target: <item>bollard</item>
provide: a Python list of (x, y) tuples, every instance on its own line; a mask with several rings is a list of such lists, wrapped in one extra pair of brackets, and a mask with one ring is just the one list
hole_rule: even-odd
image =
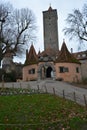
[(63, 89), (63, 97), (65, 100), (65, 91)]
[(87, 104), (86, 97), (87, 96), (83, 95), (86, 108), (87, 108)]
[(55, 96), (55, 88), (53, 88), (53, 93)]
[(74, 100), (76, 103), (76, 93), (74, 91), (73, 95), (74, 93)]

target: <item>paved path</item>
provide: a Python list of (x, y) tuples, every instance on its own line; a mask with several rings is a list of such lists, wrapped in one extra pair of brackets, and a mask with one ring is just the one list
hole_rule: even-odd
[[(39, 89), (41, 89), (41, 90), (46, 92), (46, 91), (50, 93), (53, 93), (54, 92), (53, 89), (54, 87), (55, 92), (56, 95), (63, 96), (63, 91), (65, 94), (65, 96), (67, 99), (74, 100), (76, 99), (76, 102), (82, 105), (85, 105), (84, 96), (85, 95), (87, 101), (87, 89), (81, 88), (76, 87), (67, 83), (59, 81), (48, 80), (44, 80), (42, 81), (33, 81), (25, 82), (9, 83), (4, 83), (4, 88), (5, 87), (12, 87), (19, 88), (17, 87), (25, 88), (32, 87), (30, 88), (37, 89), (39, 85)], [(1, 88), (3, 84), (1, 83), (0, 82), (0, 86)]]
[(87, 89), (81, 88), (76, 87), (67, 83), (58, 81), (46, 80), (48, 81), (43, 81), (39, 83), (38, 83), (41, 89), (43, 89), (45, 92), (47, 88), (47, 92), (52, 93), (54, 93), (53, 87), (55, 90), (55, 94), (60, 96), (63, 97), (63, 92), (65, 94), (65, 98), (75, 101), (75, 99), (77, 103), (83, 105), (85, 105), (84, 94), (87, 101)]

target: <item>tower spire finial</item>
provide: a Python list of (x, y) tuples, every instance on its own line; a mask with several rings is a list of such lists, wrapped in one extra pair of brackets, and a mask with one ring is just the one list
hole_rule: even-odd
[(65, 39), (63, 39), (63, 43), (65, 43)]
[(52, 11), (51, 3), (50, 2), (48, 11)]

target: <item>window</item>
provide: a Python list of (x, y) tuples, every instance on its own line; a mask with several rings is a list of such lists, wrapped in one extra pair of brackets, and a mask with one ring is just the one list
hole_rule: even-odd
[(64, 72), (64, 67), (59, 67), (59, 72), (62, 73)]
[(64, 70), (64, 72), (69, 72), (69, 71), (68, 67), (65, 67)]
[(76, 67), (76, 73), (79, 73), (79, 69), (80, 68)]
[(82, 54), (82, 57), (86, 57), (86, 54)]
[(59, 67), (59, 71), (60, 73), (69, 72), (69, 71), (68, 67), (61, 67), (63, 66)]
[(80, 58), (81, 57), (79, 53), (78, 58)]
[(29, 74), (35, 74), (35, 69), (33, 68), (29, 70)]

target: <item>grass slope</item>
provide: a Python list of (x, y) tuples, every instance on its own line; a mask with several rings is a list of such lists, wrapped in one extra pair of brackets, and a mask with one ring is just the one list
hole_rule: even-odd
[(33, 94), (29, 95), (24, 95), (6, 96), (0, 96), (0, 130), (62, 130), (62, 128), (65, 128), (65, 130), (87, 130), (87, 112), (86, 108), (85, 108), (70, 101), (65, 100), (56, 96), (51, 95), (47, 94)]

